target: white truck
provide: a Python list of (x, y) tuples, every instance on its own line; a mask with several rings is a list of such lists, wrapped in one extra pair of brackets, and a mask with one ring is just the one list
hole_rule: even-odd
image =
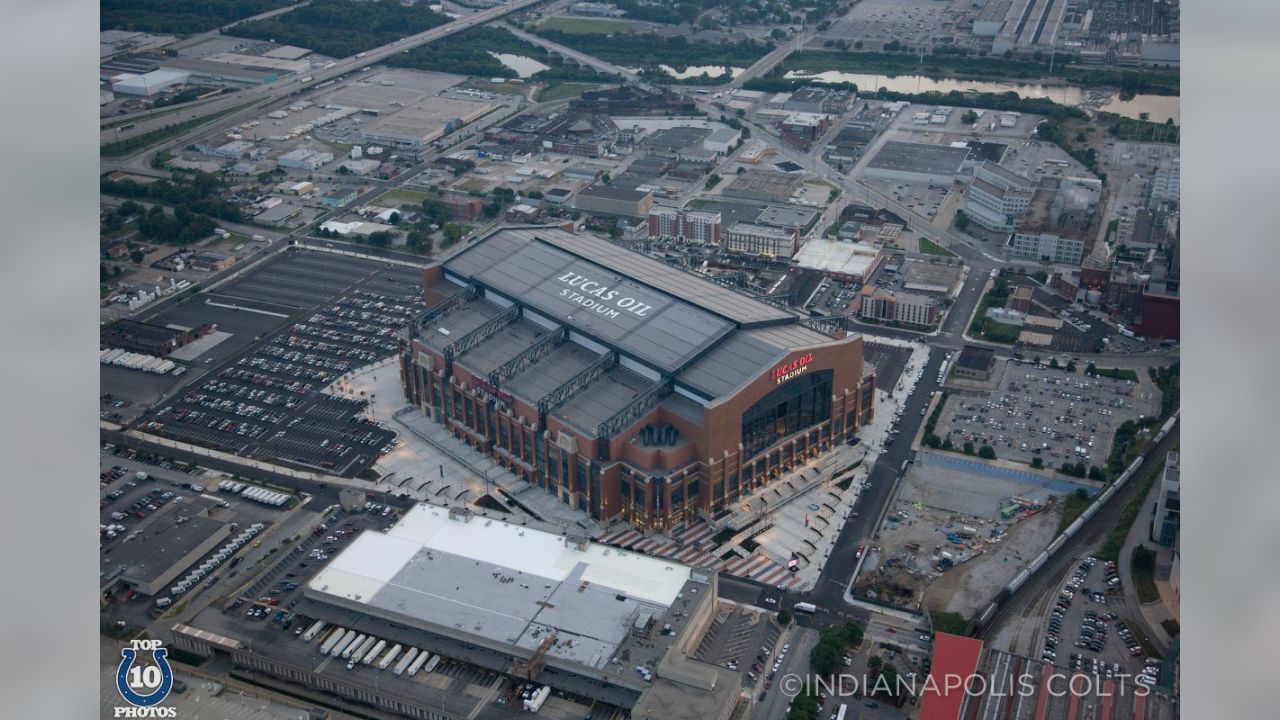
[(419, 653), (418, 648), (410, 648), (403, 658), (395, 665), (394, 674), (398, 676), (403, 674), (410, 664), (414, 662), (416, 657)]
[(347, 635), (347, 632), (344, 628), (336, 627), (321, 645), (320, 650), (321, 654), (329, 654), (335, 645)]

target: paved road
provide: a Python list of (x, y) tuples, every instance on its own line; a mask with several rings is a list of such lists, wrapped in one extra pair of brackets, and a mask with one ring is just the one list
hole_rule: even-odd
[[(543, 0), (513, 0), (515, 1), (462, 17), (456, 20), (420, 33), (336, 62), (331, 68), (311, 72), (309, 82), (301, 82), (302, 78), (288, 77), (254, 88), (212, 98), (181, 112), (147, 120), (139, 120), (132, 129), (119, 132), (115, 129), (102, 131), (100, 141), (104, 144), (126, 139), (179, 122), (185, 122), (225, 111), (245, 103), (252, 103), (255, 108), (311, 89), (321, 83), (362, 67), (378, 63), (393, 54), (435, 41), (474, 26), (483, 24)], [(203, 124), (164, 145), (173, 147), (187, 144), (207, 130), (210, 123)], [(149, 155), (152, 149), (146, 149), (134, 156)]]
[(544, 48), (556, 54), (573, 60), (581, 65), (588, 66), (606, 74), (618, 75), (630, 81), (634, 81), (638, 79), (637, 73), (560, 44), (555, 43), (542, 37), (528, 33), (506, 22), (499, 22), (498, 25), (506, 29), (518, 38), (530, 43)]

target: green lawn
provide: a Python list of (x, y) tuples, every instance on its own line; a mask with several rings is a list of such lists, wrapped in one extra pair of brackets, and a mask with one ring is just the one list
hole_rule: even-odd
[(934, 243), (926, 238), (919, 238), (919, 252), (926, 254), (947, 257), (957, 257), (954, 253)]
[(606, 86), (588, 83), (558, 82), (553, 81), (538, 96), (538, 102), (549, 102), (569, 98), (576, 97), (589, 90), (601, 89)]
[(962, 636), (967, 635), (969, 625), (969, 621), (961, 615), (957, 613), (934, 610), (930, 610), (932, 621), (933, 630), (936, 632), (943, 632)]
[(382, 206), (399, 207), (406, 204), (413, 205), (421, 205), (424, 200), (431, 196), (423, 192), (401, 189), (395, 189), (377, 198), (374, 203)]
[(1100, 559), (1118, 562), (1121, 549), (1134, 521), (1137, 517), (1156, 477), (1162, 474), (1164, 466), (1163, 460), (1153, 469), (1140, 479), (1130, 479), (1140, 483), (1138, 492), (1122, 511), (1115, 527), (1111, 530), (1097, 555)]
[(601, 19), (575, 18), (555, 16), (545, 20), (538, 25), (539, 29), (549, 29), (571, 34), (607, 34), (628, 31), (632, 24), (630, 21), (617, 21)]
[(1094, 500), (1088, 494), (1077, 491), (1064, 495), (1063, 513), (1058, 530), (1059, 534), (1068, 527), (1088, 506)]
[(711, 205), (712, 201), (699, 198), (691, 200), (687, 203), (687, 207), (691, 209), (699, 210)]
[(1105, 377), (1120, 380), (1128, 380), (1138, 382), (1138, 376), (1136, 372), (1130, 369), (1116, 368), (1095, 368), (1094, 374), (1101, 377)]
[(1134, 547), (1131, 557), (1131, 571), (1136, 593), (1142, 603), (1149, 603), (1160, 599), (1154, 576), (1156, 555), (1154, 551), (1144, 546)]

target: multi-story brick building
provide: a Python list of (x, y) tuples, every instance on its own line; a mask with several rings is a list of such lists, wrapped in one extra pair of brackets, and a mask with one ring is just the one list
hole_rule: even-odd
[(653, 207), (648, 214), (648, 238), (665, 239), (715, 245), (720, 245), (722, 234), (722, 217), (720, 212), (689, 210), (679, 210), (669, 207)]

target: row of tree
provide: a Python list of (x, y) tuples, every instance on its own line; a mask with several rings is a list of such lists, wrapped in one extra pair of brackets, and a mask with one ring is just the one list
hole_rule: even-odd
[(178, 4), (172, 0), (100, 0), (100, 30), (112, 29), (185, 35), (207, 31), (226, 24), (291, 4), (292, 0), (186, 0)]
[(360, 3), (347, 0), (312, 0), (309, 4), (279, 16), (240, 25), (235, 28), (235, 35), (304, 47), (332, 57), (348, 57), (389, 43), (401, 37), (420, 33), (448, 22), (447, 16), (430, 11), (424, 3), (407, 6), (396, 0), (368, 0)]

